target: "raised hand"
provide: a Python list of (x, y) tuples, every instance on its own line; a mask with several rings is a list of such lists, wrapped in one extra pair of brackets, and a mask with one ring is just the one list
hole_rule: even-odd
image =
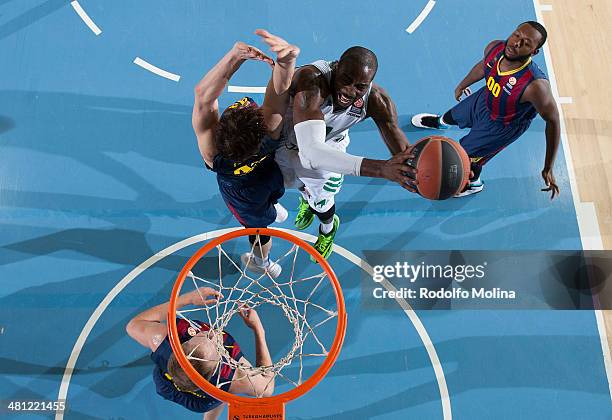
[(255, 47), (239, 41), (233, 45), (233, 51), (237, 58), (241, 60), (250, 60), (263, 61), (267, 63), (271, 66), (274, 66), (274, 60), (268, 56), (259, 49)]
[(212, 288), (208, 287), (199, 287), (199, 288), (188, 293), (184, 295), (187, 304), (202, 306), (205, 305), (209, 305), (217, 303), (217, 301), (223, 298), (223, 295), (218, 291)]
[(280, 37), (272, 34), (264, 29), (258, 29), (254, 32), (261, 37), (263, 42), (269, 45), (271, 51), (275, 52), (277, 55), (276, 61), (280, 64), (290, 63), (296, 60), (300, 52), (300, 48), (287, 42), (287, 41)]
[(256, 311), (245, 303), (240, 303), (239, 314), (243, 320), (245, 324), (250, 328), (254, 330), (262, 330), (263, 326), (259, 317)]

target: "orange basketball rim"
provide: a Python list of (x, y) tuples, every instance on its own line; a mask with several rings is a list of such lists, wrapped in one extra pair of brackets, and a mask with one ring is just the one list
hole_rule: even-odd
[[(257, 419), (276, 420), (285, 418), (285, 403), (300, 397), (309, 391), (323, 379), (337, 359), (343, 343), (346, 329), (347, 319), (344, 301), (340, 284), (334, 272), (329, 264), (311, 245), (289, 233), (275, 229), (265, 228), (246, 228), (230, 232), (213, 239), (198, 250), (188, 261), (179, 274), (172, 291), (169, 304), (167, 321), (168, 325), (169, 340), (174, 354), (180, 365), (193, 382), (205, 392), (218, 400), (227, 402), (229, 407), (229, 420), (253, 420)], [(337, 323), (334, 340), (325, 359), (313, 374), (300, 385), (284, 393), (268, 397), (254, 398), (237, 395), (221, 390), (205, 379), (190, 363), (182, 348), (176, 324), (177, 299), (187, 276), (191, 270), (201, 258), (224, 242), (241, 237), (246, 237), (250, 235), (263, 235), (282, 239), (289, 242), (305, 251), (314, 258), (324, 271), (333, 287), (337, 309)]]

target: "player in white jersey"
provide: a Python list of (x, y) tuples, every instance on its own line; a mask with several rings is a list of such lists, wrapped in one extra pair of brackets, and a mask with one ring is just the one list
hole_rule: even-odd
[[(373, 81), (378, 66), (375, 54), (364, 47), (351, 47), (342, 54), (340, 60), (331, 62), (320, 60), (296, 70), (290, 92), (292, 98), (290, 107), (284, 121), (286, 143), (276, 152), (276, 159), (283, 173), (286, 187), (297, 187), (302, 195), (295, 224), (300, 231), (311, 225), (316, 214), (321, 223), (315, 248), (326, 258), (331, 254), (333, 243), (341, 219), (335, 214), (335, 196), (339, 191), (345, 175), (365, 176), (383, 178), (396, 182), (410, 191), (415, 192), (415, 170), (404, 162), (413, 158), (412, 149), (405, 135), (398, 125), (396, 107), (387, 93)], [(388, 160), (375, 160), (347, 154), (346, 149), (350, 142), (348, 128), (371, 116), (393, 157)]]

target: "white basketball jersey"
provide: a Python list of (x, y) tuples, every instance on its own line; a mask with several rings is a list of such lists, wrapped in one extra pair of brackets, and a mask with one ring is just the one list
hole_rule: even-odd
[[(367, 104), (372, 85), (371, 83), (366, 94), (362, 97), (346, 108), (334, 111), (333, 106), (333, 99), (332, 95), (326, 97), (320, 109), (324, 116), (324, 120), (326, 125), (326, 144), (338, 150), (345, 150), (350, 141), (348, 137), (348, 129), (359, 122), (365, 119), (367, 114)], [(297, 142), (293, 128), (293, 99), (292, 99), (285, 116), (283, 132), (285, 136), (287, 148), (297, 150)], [(328, 62), (323, 60), (319, 60), (312, 63), (322, 74), (331, 86), (331, 79), (332, 71), (331, 66), (332, 62)]]

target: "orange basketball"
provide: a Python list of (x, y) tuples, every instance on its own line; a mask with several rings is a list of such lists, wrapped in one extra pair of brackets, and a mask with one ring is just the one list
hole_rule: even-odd
[(414, 146), (415, 158), (408, 162), (412, 166), (417, 169), (418, 193), (425, 198), (433, 200), (444, 200), (462, 191), (469, 181), (470, 167), (470, 159), (459, 143), (449, 138), (441, 136), (429, 136), (418, 141)]

